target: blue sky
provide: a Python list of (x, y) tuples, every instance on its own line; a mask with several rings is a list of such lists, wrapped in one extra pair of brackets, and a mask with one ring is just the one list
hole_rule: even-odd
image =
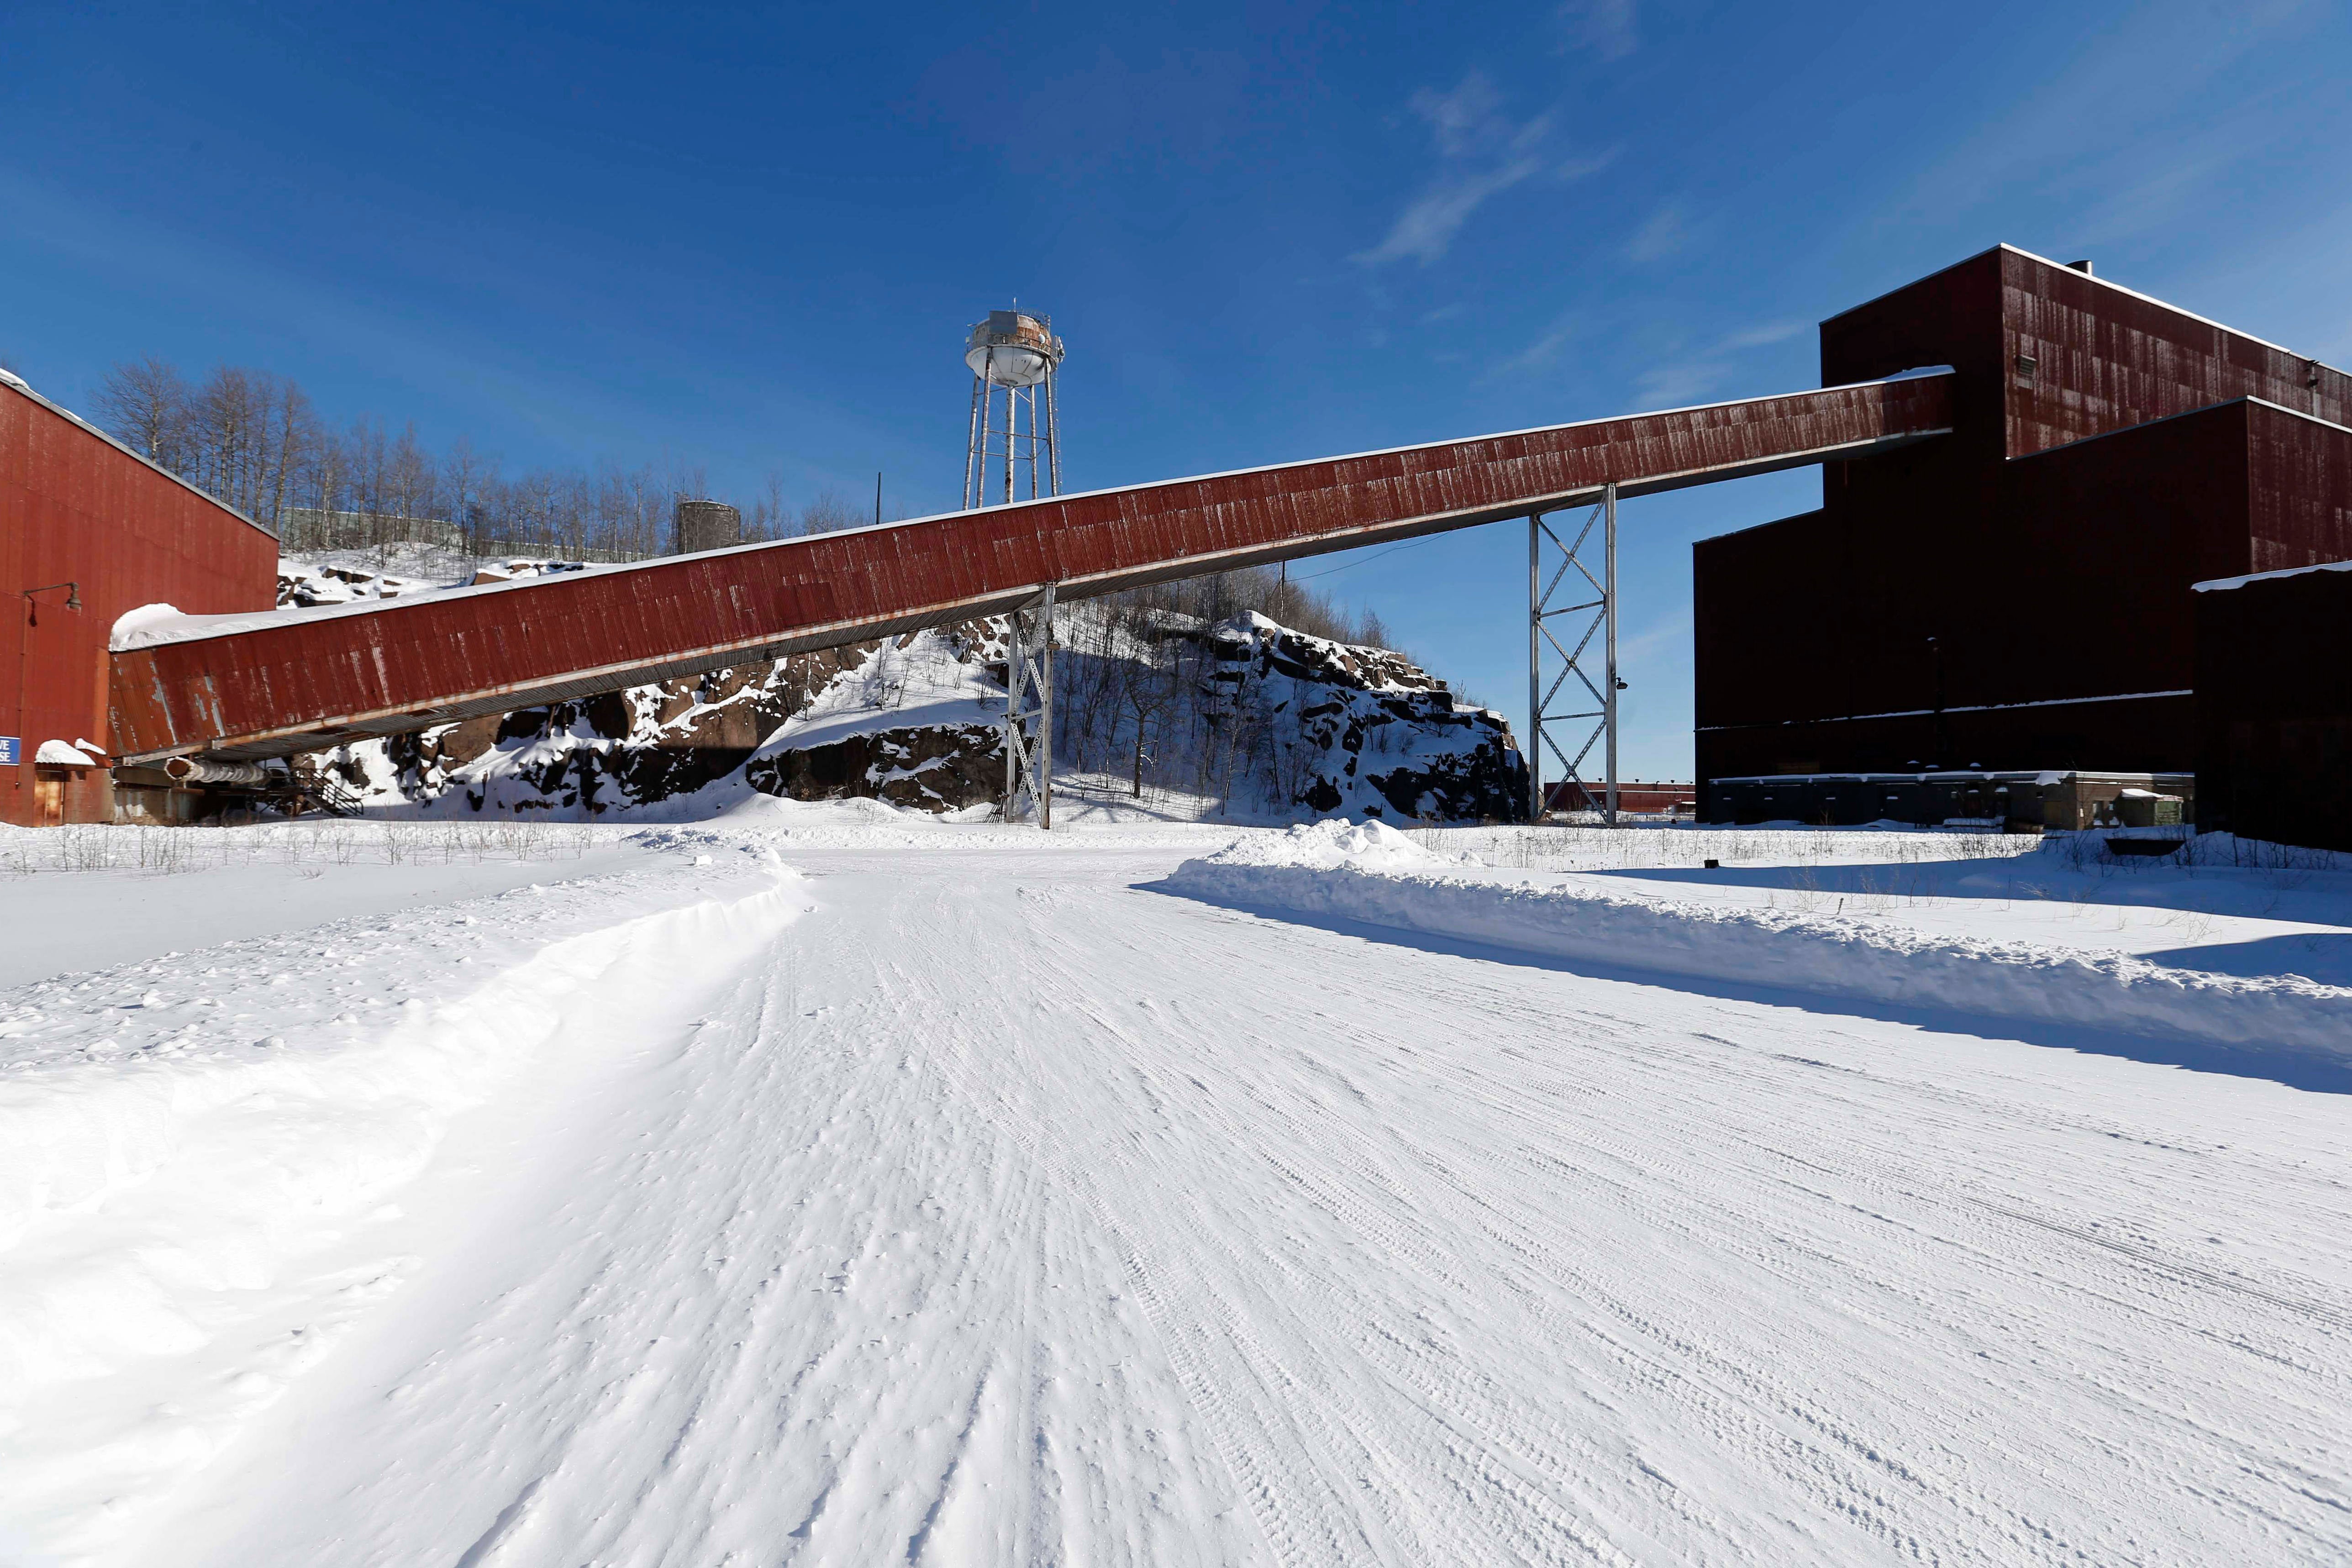
[[(60, 400), (81, 405), (111, 362), (152, 352), (196, 371), (226, 360), (298, 377), (331, 418), (412, 419), (436, 447), (464, 431), (514, 468), (611, 459), (707, 468), (714, 492), (750, 499), (774, 469), (792, 498), (866, 491), (884, 469), (893, 508), (913, 515), (955, 505), (969, 383), (956, 352), (964, 325), (1011, 298), (1052, 312), (1071, 346), (1063, 390), (1066, 482), (1083, 489), (1816, 384), (1819, 319), (2000, 240), (2054, 256), (2340, 364), (2352, 350), (2352, 21), (2340, 3), (1811, 7), (1581, 0), (1528, 6), (784, 7), (580, 4), (473, 8), (24, 5), (11, 10), (0, 62), (0, 357)], [(1629, 503), (1623, 546), (1628, 774), (1688, 776), (1690, 541), (1816, 505), (1819, 478), (1808, 470)], [(1524, 525), (1497, 525), (1378, 557), (1330, 557), (1299, 567), (1349, 602), (1370, 605), (1434, 669), (1516, 714), (1525, 704)]]

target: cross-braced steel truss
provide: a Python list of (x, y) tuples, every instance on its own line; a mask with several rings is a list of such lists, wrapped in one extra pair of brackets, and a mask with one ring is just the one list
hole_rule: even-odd
[(1010, 615), (1007, 656), (1007, 706), (1004, 722), (1006, 780), (1002, 814), (1008, 823), (1018, 816), (1025, 805), (1042, 829), (1050, 830), (1052, 796), (1053, 663), (1055, 589), (1049, 583), (1039, 595)]
[[(1616, 826), (1618, 802), (1617, 733), (1619, 680), (1617, 664), (1617, 496), (1614, 483), (1606, 486), (1569, 542), (1538, 512), (1529, 516), (1529, 734), (1526, 749), (1529, 773), (1531, 821), (1541, 821), (1547, 808), (1545, 753), (1548, 750), (1562, 768), (1562, 781), (1580, 791), (1585, 805), (1599, 804), (1607, 825)], [(1602, 748), (1602, 776), (1595, 781), (1586, 768), (1596, 742)], [(1590, 710), (1553, 711), (1565, 688), (1569, 706), (1588, 699), (1596, 705)], [(1558, 561), (1548, 581), (1543, 577), (1548, 540)], [(1545, 685), (1545, 645), (1550, 648), (1558, 668)], [(1597, 545), (1601, 557), (1597, 576), (1587, 553)]]

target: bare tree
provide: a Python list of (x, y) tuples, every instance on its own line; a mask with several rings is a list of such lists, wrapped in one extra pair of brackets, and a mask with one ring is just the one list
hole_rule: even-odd
[(176, 368), (152, 355), (140, 360), (121, 362), (111, 367), (94, 401), (108, 431), (158, 465), (180, 470), (185, 464), (185, 432), (192, 391)]
[(497, 461), (480, 457), (468, 436), (459, 435), (442, 461), (438, 479), (439, 491), (461, 533), (462, 546), (469, 554), (486, 553), (484, 534), (488, 515), (485, 500), (497, 483)]
[(828, 487), (803, 508), (800, 517), (798, 531), (803, 534), (814, 534), (858, 527), (869, 521), (865, 510)]
[(319, 429), (307, 395), (290, 379), (276, 382), (267, 414), (265, 436), (267, 482), (261, 500), (267, 510), (254, 513), (275, 528), (282, 527), (284, 515), (291, 504), (307, 449), (318, 440)]
[(1137, 614), (1131, 608), (1127, 617), (1134, 648), (1142, 656), (1128, 661), (1125, 678), (1118, 688), (1124, 717), (1131, 726), (1131, 797), (1141, 800), (1145, 763), (1157, 755), (1153, 741), (1165, 731), (1167, 716), (1174, 707), (1179, 689), (1178, 670), (1164, 637), (1158, 637), (1148, 614)]

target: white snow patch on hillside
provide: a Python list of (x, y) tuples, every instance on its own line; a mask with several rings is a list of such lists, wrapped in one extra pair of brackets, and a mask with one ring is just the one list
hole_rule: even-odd
[(942, 633), (926, 630), (884, 643), (877, 652), (856, 668), (841, 672), (802, 710), (790, 718), (753, 752), (753, 760), (833, 744), (856, 736), (912, 728), (1001, 724), (1003, 715), (1004, 688), (988, 676), (982, 661), (958, 659)]

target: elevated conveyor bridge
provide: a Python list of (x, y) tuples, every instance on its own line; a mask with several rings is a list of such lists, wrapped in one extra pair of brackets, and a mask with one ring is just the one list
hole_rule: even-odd
[(1821, 462), (1854, 458), (1949, 431), (1953, 419), (1950, 374), (1927, 374), (1097, 491), (816, 536), (382, 602), (268, 615), (185, 617), (127, 629), (114, 639), (110, 690), (116, 755), (131, 763), (196, 754), (226, 760), (282, 756), (698, 672), (743, 659), (846, 644), (1020, 608), (1051, 589), (1063, 601), (1253, 563), (1265, 563), (1519, 518), (1597, 500), (1609, 486), (1624, 498)]

